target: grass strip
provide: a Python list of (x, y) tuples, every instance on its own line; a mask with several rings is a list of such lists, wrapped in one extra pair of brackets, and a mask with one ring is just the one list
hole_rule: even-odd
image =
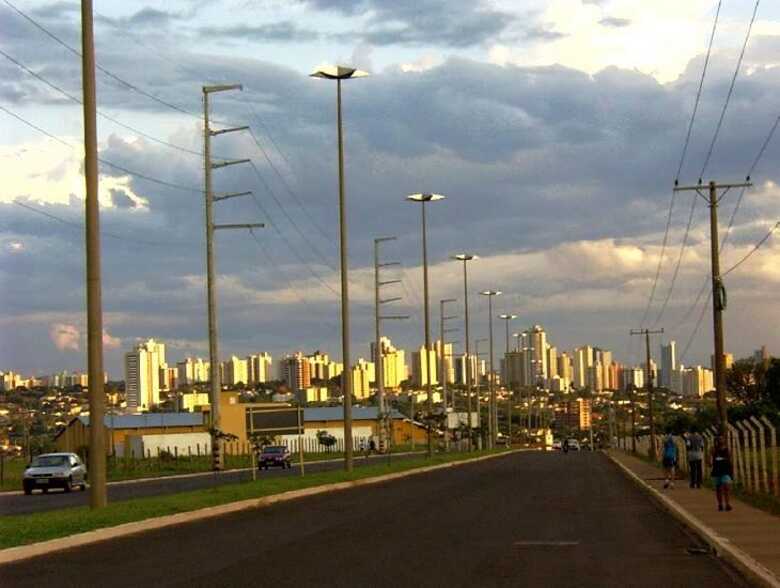
[(425, 457), (407, 459), (389, 464), (385, 463), (362, 466), (350, 473), (340, 470), (308, 474), (304, 477), (295, 476), (277, 477), (163, 496), (139, 498), (110, 504), (104, 509), (93, 511), (86, 507), (81, 507), (21, 515), (4, 516), (0, 518), (0, 549), (34, 543), (136, 521), (184, 512), (321, 485), (356, 480), (428, 466), (461, 461), (479, 456), (505, 452), (505, 448), (491, 451), (438, 454), (429, 459)]

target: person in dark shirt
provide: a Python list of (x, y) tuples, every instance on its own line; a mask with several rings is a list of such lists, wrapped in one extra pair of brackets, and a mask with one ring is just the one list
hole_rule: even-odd
[(719, 511), (731, 511), (732, 507), (730, 504), (730, 489), (733, 478), (733, 470), (730, 452), (727, 447), (724, 437), (719, 436), (716, 441), (716, 445), (712, 457), (712, 468), (711, 475), (715, 486)]

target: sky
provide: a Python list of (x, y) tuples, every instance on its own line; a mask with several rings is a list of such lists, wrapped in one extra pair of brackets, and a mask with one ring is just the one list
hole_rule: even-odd
[[(403, 200), (408, 193), (433, 192), (447, 196), (427, 208), (432, 331), (438, 333), (439, 299), (453, 298), (456, 349), (462, 350), (463, 283), (461, 265), (450, 257), (464, 251), (480, 255), (469, 267), (471, 337), (487, 337), (489, 312), (481, 289), (501, 289), (493, 314), (514, 313), (513, 332), (541, 323), (561, 351), (588, 344), (612, 350), (619, 361), (637, 363), (643, 350), (632, 328), (665, 328), (653, 344), (675, 340), (685, 365), (708, 364), (713, 347), (706, 284), (709, 268), (709, 223), (706, 204), (692, 192), (672, 193), (698, 90), (718, 2), (713, 0), (300, 0), (172, 0), (165, 3), (95, 0), (102, 259), (105, 364), (112, 377), (121, 378), (123, 353), (151, 336), (167, 343), (169, 362), (192, 356), (207, 357), (201, 87), (208, 83), (242, 83), (243, 91), (211, 95), (213, 128), (248, 125), (252, 131), (220, 135), (211, 142), (215, 158), (250, 158), (253, 162), (214, 171), (215, 192), (253, 191), (253, 195), (215, 203), (217, 223), (266, 223), (255, 231), (216, 232), (217, 292), (221, 356), (322, 350), (340, 359), (340, 331), (335, 84), (308, 75), (322, 65), (338, 63), (361, 68), (372, 75), (343, 84), (343, 100), (353, 359), (368, 356), (373, 333), (373, 239), (381, 235), (398, 237), (382, 245), (382, 261), (401, 261), (387, 270), (385, 296), (402, 298), (384, 308), (411, 319), (385, 322), (384, 331), (400, 348), (415, 349), (423, 341), (420, 206)], [(86, 369), (84, 202), (80, 57), (71, 48), (81, 47), (79, 3), (2, 0), (0, 9), (0, 368), (34, 374)], [(780, 6), (761, 2), (728, 105), (724, 107), (755, 5), (753, 0), (723, 1), (679, 182), (741, 182), (757, 159), (750, 190), (731, 189), (721, 201), (722, 262), (724, 272), (743, 259), (780, 219), (780, 137), (769, 134), (780, 113)], [(723, 279), (727, 289), (726, 350), (741, 358), (763, 344), (780, 355), (780, 238), (776, 235)], [(504, 325), (494, 321), (496, 348), (503, 349)], [(659, 278), (647, 310), (660, 259)]]

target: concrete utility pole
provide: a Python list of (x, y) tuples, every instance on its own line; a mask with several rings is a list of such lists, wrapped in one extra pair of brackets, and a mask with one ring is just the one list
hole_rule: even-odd
[(631, 415), (631, 444), (632, 454), (636, 454), (636, 415), (635, 392), (635, 387), (633, 383), (629, 387), (630, 393)]
[[(445, 304), (457, 301), (456, 299), (450, 298), (440, 300), (440, 368), (439, 372), (441, 375), (444, 416), (445, 430), (445, 447), (449, 450), (449, 434), (447, 410), (448, 403), (447, 396), (447, 384), (448, 372), (446, 358), (445, 333), (452, 332), (458, 330), (454, 328), (446, 329), (445, 322), (458, 317), (454, 316), (445, 316), (444, 311)], [(453, 410), (455, 407), (454, 394), (453, 390)]]
[(473, 451), (474, 447), (472, 432), (472, 382), (473, 376), (471, 366), (469, 324), (468, 287), (468, 281), (467, 266), (468, 262), (479, 258), (476, 255), (465, 253), (454, 255), (452, 259), (463, 262), (464, 297), (465, 357), (466, 366), (465, 371), (467, 402), (467, 422), (469, 445), (469, 449)]
[(481, 385), (480, 362), (480, 356), (485, 354), (480, 354), (479, 349), (480, 343), (488, 340), (485, 338), (479, 338), (474, 341), (477, 373), (476, 376), (476, 400), (475, 404), (478, 426), (478, 450), (482, 450), (483, 444), (483, 429), (481, 415), (481, 406), (480, 389)]
[(655, 435), (653, 388), (653, 377), (651, 369), (650, 334), (664, 334), (663, 328), (658, 330), (641, 329), (637, 330), (631, 330), (630, 335), (644, 335), (646, 344), (646, 387), (648, 398), (650, 437), (650, 446), (648, 456), (651, 460), (655, 460), (657, 456), (656, 448)]
[[(702, 192), (703, 187), (700, 180), (699, 185), (683, 187), (675, 186), (674, 191), (694, 191), (706, 201), (710, 210), (711, 254), (711, 267), (713, 314), (714, 361), (717, 407), (720, 433), (725, 436), (728, 429), (725, 370), (724, 359), (724, 341), (722, 312), (726, 309), (727, 298), (720, 271), (720, 243), (718, 233), (718, 220), (717, 211), (719, 202), (731, 188), (746, 188), (752, 186), (749, 176), (744, 183), (720, 184), (710, 180), (708, 194)], [(718, 196), (718, 190), (723, 190), (722, 195)]]
[(394, 315), (381, 315), (381, 305), (400, 300), (401, 297), (382, 299), (380, 295), (381, 287), (402, 282), (396, 279), (382, 281), (380, 277), (380, 269), (400, 265), (400, 262), (388, 262), (380, 263), (379, 245), (384, 242), (397, 240), (395, 236), (391, 237), (374, 238), (375, 309), (375, 375), (377, 383), (378, 408), (380, 424), (380, 451), (385, 451), (388, 438), (386, 401), (385, 400), (383, 355), (381, 344), (381, 321), (386, 320), (399, 320), (408, 319), (408, 316)]
[(211, 137), (231, 132), (246, 130), (246, 126), (216, 130), (212, 130), (209, 125), (209, 95), (213, 93), (243, 89), (240, 84), (202, 86), (204, 111), (204, 179), (206, 242), (207, 294), (210, 377), (210, 428), (212, 432), (212, 469), (221, 471), (224, 466), (223, 462), (220, 415), (220, 400), (221, 382), (218, 347), (217, 310), (215, 283), (216, 274), (213, 243), (214, 231), (218, 229), (250, 229), (264, 227), (263, 223), (245, 224), (215, 225), (213, 218), (213, 202), (221, 200), (251, 194), (251, 192), (232, 193), (215, 196), (212, 187), (212, 170), (232, 165), (251, 162), (251, 159), (226, 160), (214, 163), (211, 159)]
[(430, 353), (431, 349), (430, 334), (429, 284), (428, 276), (427, 247), (426, 203), (445, 199), (443, 195), (428, 193), (420, 193), (407, 196), (408, 201), (421, 203), (421, 221), (422, 241), (424, 297), (425, 363), (426, 367), (427, 415), (426, 421), (427, 439), (427, 454), (430, 458), (433, 453), (433, 429), (432, 425), (433, 411), (433, 403)]
[(86, 242), (88, 377), (90, 422), (88, 466), (90, 479), (90, 508), (97, 509), (105, 507), (107, 503), (106, 478), (106, 455), (104, 419), (105, 411), (105, 398), (103, 376), (102, 311), (99, 208), (96, 107), (95, 66), (93, 20), (93, 8), (91, 0), (82, 0), (82, 68), (86, 201)]
[(493, 321), (492, 300), (494, 296), (502, 295), (501, 291), (486, 290), (481, 292), (482, 295), (487, 296), (488, 300), (489, 324), (489, 372), (488, 376), (489, 394), (489, 427), (490, 441), (489, 448), (494, 448), (497, 441), (497, 408), (495, 386), (494, 357), (493, 346), (494, 341), (493, 336)]
[(503, 376), (505, 379), (504, 385), (510, 394), (507, 403), (507, 417), (508, 437), (510, 448), (511, 446), (512, 422), (512, 407), (514, 398), (514, 391), (510, 385), (508, 376), (509, 372), (509, 360), (508, 355), (510, 352), (510, 322), (515, 319), (518, 315), (508, 314), (502, 314), (498, 316), (505, 321), (506, 331), (506, 342), (504, 364), (504, 372)]

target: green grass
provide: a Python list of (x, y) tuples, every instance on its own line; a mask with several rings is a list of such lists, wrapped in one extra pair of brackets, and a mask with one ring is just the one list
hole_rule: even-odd
[(110, 504), (104, 509), (92, 511), (87, 507), (80, 507), (22, 515), (5, 516), (0, 518), (0, 548), (4, 548), (33, 543), (135, 521), (183, 512), (320, 485), (368, 478), (385, 474), (404, 471), (420, 467), (464, 460), (481, 455), (505, 452), (501, 449), (492, 451), (437, 454), (430, 459), (417, 457), (395, 462), (389, 465), (385, 462), (362, 466), (349, 473), (339, 470), (309, 474), (304, 477), (290, 476), (269, 478), (251, 482), (219, 486), (214, 488), (163, 496), (134, 499)]
[[(177, 459), (166, 459), (150, 458), (138, 459), (108, 458), (107, 465), (107, 478), (109, 482), (207, 472), (211, 471), (211, 456), (181, 456)], [(22, 458), (5, 459), (3, 480), (0, 484), (0, 491), (19, 491), (22, 487), (21, 479), (26, 463)], [(250, 468), (250, 457), (246, 455), (225, 455), (225, 470)], [(343, 452), (333, 452), (327, 453), (304, 453), (304, 463), (343, 458)], [(412, 446), (398, 446), (393, 449), (394, 453), (409, 452)], [(297, 463), (298, 457), (296, 453), (293, 457), (293, 462)], [(355, 451), (355, 458), (360, 460), (360, 455)], [(422, 447), (418, 445), (417, 449), (421, 451)]]

